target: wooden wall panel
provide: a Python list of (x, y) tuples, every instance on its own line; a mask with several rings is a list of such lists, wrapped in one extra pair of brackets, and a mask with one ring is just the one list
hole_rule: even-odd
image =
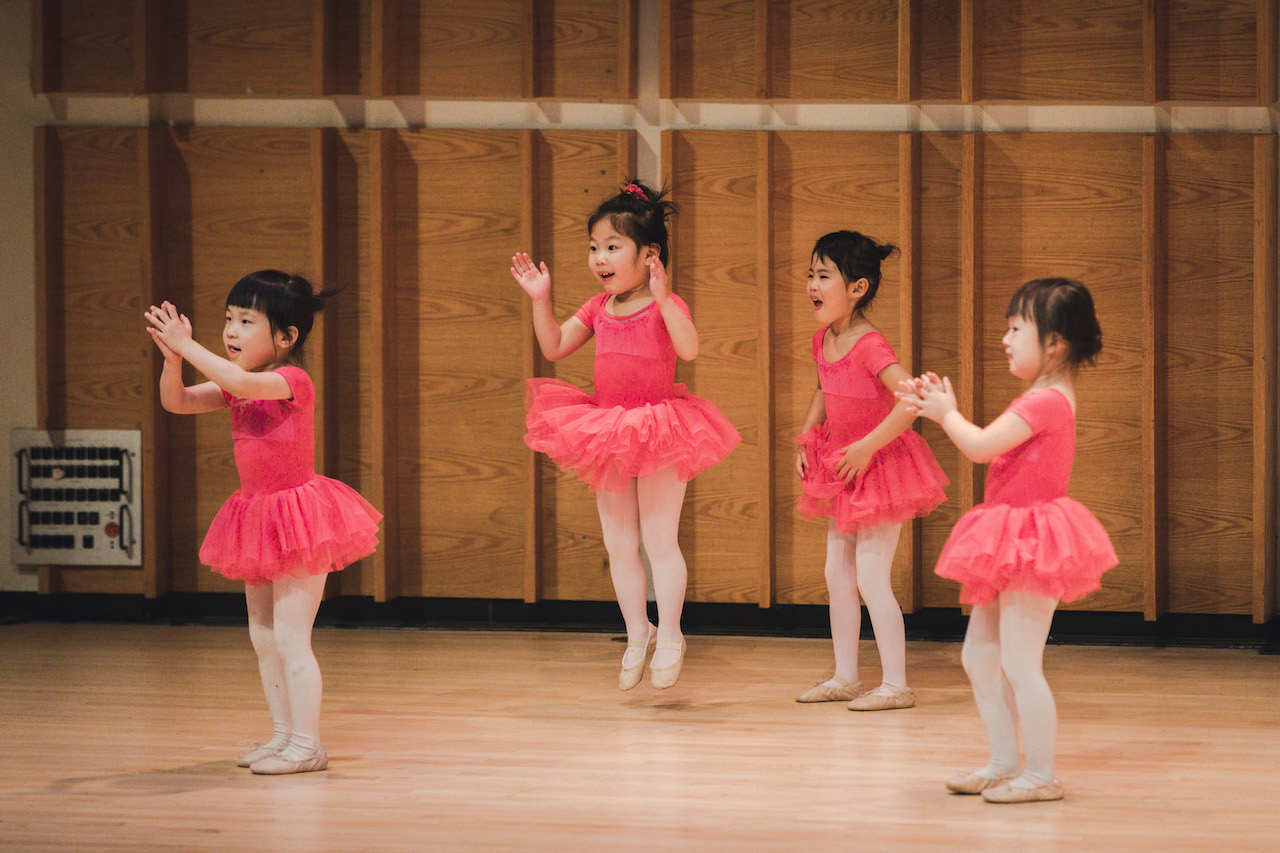
[(533, 36), (524, 3), (513, 0), (474, 0), (464, 5), (411, 2), (397, 2), (396, 94), (438, 97), (516, 98), (525, 96), (526, 59), (532, 49)]
[(532, 96), (541, 98), (592, 99), (617, 99), (634, 97), (635, 39), (637, 5), (635, 0), (557, 0), (553, 3), (533, 3), (537, 20)]
[(664, 81), (662, 96), (670, 98), (747, 99), (757, 97), (757, 78), (755, 4), (750, 0), (663, 0), (664, 24), (661, 35), (664, 43)]
[(677, 379), (688, 384), (692, 392), (711, 400), (742, 434), (743, 440), (727, 459), (696, 477), (688, 487), (682, 520), (681, 543), (689, 568), (689, 599), (695, 601), (758, 602), (761, 556), (752, 526), (758, 518), (760, 456), (769, 437), (759, 434), (757, 412), (757, 315), (759, 300), (768, 297), (770, 285), (757, 280), (756, 187), (757, 135), (751, 132), (671, 131), (666, 145), (676, 200), (683, 208), (674, 221), (672, 274), (675, 290), (688, 302), (701, 339), (700, 354), (694, 362), (679, 364)]
[(1166, 145), (1169, 299), (1167, 309), (1169, 574), (1170, 609), (1175, 612), (1247, 613), (1251, 611), (1252, 543), (1252, 389), (1253, 223), (1253, 141), (1248, 135), (1170, 134)]
[[(858, 145), (850, 145), (848, 135), (837, 133), (788, 133), (775, 136), (774, 210), (775, 306), (775, 454), (777, 522), (777, 600), (781, 603), (819, 603), (827, 600), (824, 575), (826, 520), (804, 521), (795, 508), (801, 485), (795, 471), (795, 440), (817, 384), (817, 369), (812, 359), (811, 340), (817, 328), (805, 290), (811, 251), (816, 240), (827, 232), (844, 229), (859, 230), (882, 242), (899, 242), (899, 145), (897, 133), (859, 133)], [(881, 287), (868, 315), (895, 348), (900, 344), (898, 290), (900, 260), (896, 255), (884, 263)], [(894, 570), (899, 576), (909, 555), (901, 548)]]
[(140, 428), (148, 393), (150, 338), (138, 335), (141, 317), (146, 308), (139, 283), (141, 248), (139, 231), (142, 201), (137, 176), (138, 152), (134, 130), (119, 128), (66, 128), (55, 131), (61, 159), (61, 201), (62, 281), (60, 310), (49, 319), (61, 327), (50, 332), (63, 342), (64, 375), (56, 382), (65, 398), (60, 427), (87, 429)]
[[(43, 374), (39, 426), (50, 429), (141, 429), (151, 438), (150, 339), (139, 336), (144, 294), (139, 282), (141, 247), (142, 197), (137, 175), (139, 156), (136, 131), (120, 128), (49, 128), (37, 132), (36, 143), (42, 168), (38, 189), (43, 191), (39, 231), (46, 249), (39, 264), (44, 299), (37, 330), (38, 367)], [(44, 591), (114, 591), (144, 593), (146, 570), (104, 570), (96, 567), (43, 568), (39, 584)], [(144, 481), (144, 512), (157, 500), (157, 484)], [(109, 577), (106, 590), (94, 586)], [(147, 568), (154, 572), (154, 557)]]
[(1136, 103), (1143, 101), (1143, 4), (1137, 0), (1067, 0), (1055, 3), (1025, 3), (1020, 0), (974, 0), (977, 7), (977, 28), (982, 79), (975, 98), (981, 100), (1031, 100), (1077, 102)]
[[(374, 353), (380, 342), (375, 339), (371, 311), (374, 263), (372, 257), (372, 139), (379, 131), (344, 131), (340, 133), (334, 159), (335, 194), (333, 216), (334, 231), (328, 246), (331, 256), (332, 278), (328, 286), (345, 288), (325, 309), (332, 353), (326, 392), (331, 405), (336, 405), (341, 413), (330, 428), (328, 441), (335, 463), (328, 472), (370, 498), (382, 461), (375, 457), (374, 434), (380, 419), (373, 405), (374, 385), (381, 379), (373, 374)], [(380, 554), (343, 571), (331, 584), (331, 590), (347, 594), (375, 596), (375, 573)], [(386, 513), (381, 501), (375, 504)]]
[(166, 10), (167, 20), (162, 49), (174, 51), (165, 58), (166, 82), (176, 90), (207, 94), (248, 95), (305, 95), (320, 94), (315, 82), (314, 0), (274, 0), (268, 4), (256, 0), (218, 0), (214, 2), (185, 2)]
[(40, 0), (34, 4), (33, 32), (35, 39), (33, 70), (33, 88), (37, 93), (51, 92), (122, 93), (134, 91), (134, 64), (139, 48), (134, 29), (136, 0)]
[(1070, 494), (1092, 510), (1107, 530), (1122, 562), (1104, 577), (1104, 589), (1069, 608), (1141, 610), (1143, 590), (1141, 394), (1136, 393), (1143, 375), (1141, 270), (1142, 256), (1142, 145), (1140, 136), (1117, 134), (986, 134), (984, 140), (981, 264), (984, 289), (983, 423), (992, 421), (1023, 388), (1009, 372), (1000, 339), (1006, 327), (1005, 313), (1010, 295), (1026, 280), (1060, 275), (1083, 281), (1093, 294), (1105, 345), (1096, 367), (1082, 370), (1078, 377), (1077, 447)]
[[(533, 132), (536, 185), (533, 229), (537, 246), (529, 248), (552, 270), (554, 310), (557, 320), (563, 324), (579, 307), (600, 291), (598, 283), (587, 267), (587, 220), (601, 202), (612, 196), (633, 168), (634, 135), (603, 131)], [(594, 494), (571, 472), (563, 472), (543, 454), (537, 455), (542, 474), (541, 537), (538, 555), (541, 567), (541, 596), (552, 599), (577, 600), (610, 600), (614, 597)], [(594, 340), (569, 358), (553, 363), (542, 362), (541, 375), (553, 377), (589, 391), (593, 388)], [(507, 271), (509, 263), (500, 270), (502, 286), (519, 299), (527, 299)], [(523, 435), (523, 407), (517, 417)], [(506, 260), (518, 248), (513, 244)]]
[(523, 598), (522, 411), (524, 392), (522, 374), (520, 290), (500, 277), (509, 266), (513, 245), (520, 234), (522, 164), (518, 131), (400, 131), (395, 163), (396, 199), (397, 355), (400, 486), (400, 557), (403, 592), (407, 595)]
[(1259, 7), (1275, 0), (1169, 0), (1167, 14), (1167, 99), (1187, 101), (1227, 101), (1239, 103), (1258, 103), (1259, 29)]
[(835, 3), (830, 0), (796, 0), (790, 3), (770, 3), (769, 49), (770, 81), (768, 97), (814, 101), (844, 100), (897, 101), (898, 55), (898, 0), (866, 0), (860, 3)]
[[(159, 217), (160, 276), (172, 283), (172, 300), (191, 318), (196, 339), (216, 353), (224, 352), (221, 341), (226, 295), (239, 277), (256, 269), (275, 268), (311, 275), (311, 205), (314, 191), (310, 157), (311, 131), (299, 129), (180, 128), (154, 131), (168, 136), (167, 151), (157, 166), (166, 191)], [(243, 586), (225, 580), (198, 564), (197, 551), (213, 515), (239, 483), (233, 457), (228, 414), (224, 411), (199, 417), (170, 417), (171, 450), (175, 481), (183, 476), (185, 487), (172, 503), (170, 557), (175, 591), (235, 591)], [(323, 408), (324, 374), (318, 349), (310, 349), (307, 368), (321, 393), (316, 412)], [(184, 375), (189, 383), (201, 380), (189, 367)]]
[[(919, 248), (921, 259), (921, 312), (918, 325), (921, 357), (916, 374), (928, 370), (943, 376), (958, 377), (960, 372), (960, 251), (962, 135), (925, 133), (921, 135), (921, 198)], [(922, 418), (916, 424), (949, 478), (948, 499), (921, 522), (921, 582), (924, 607), (952, 607), (958, 605), (958, 584), (937, 577), (933, 571), (942, 547), (959, 515), (960, 453), (937, 424)]]
[(960, 99), (960, 5), (954, 0), (911, 0), (914, 10), (913, 25), (918, 32), (915, 46), (919, 54), (914, 64), (918, 79), (914, 97), (924, 101), (956, 101)]

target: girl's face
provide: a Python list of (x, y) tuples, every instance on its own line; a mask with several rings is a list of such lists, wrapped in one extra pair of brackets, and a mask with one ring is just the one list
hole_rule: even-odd
[(229, 361), (246, 370), (251, 371), (283, 362), (291, 347), (291, 339), (284, 331), (273, 333), (266, 315), (254, 309), (227, 305), (223, 339)]
[(807, 276), (807, 294), (812, 302), (816, 320), (821, 325), (840, 325), (848, 323), (852, 317), (853, 307), (865, 292), (869, 284), (865, 277), (848, 283), (833, 262), (814, 255)]
[(1016, 314), (1007, 318), (1008, 328), (1002, 339), (1011, 374), (1025, 381), (1032, 381), (1043, 373), (1049, 361), (1058, 348), (1055, 340), (1046, 347), (1041, 344), (1038, 329), (1033, 319)]
[(597, 223), (590, 233), (588, 261), (589, 269), (599, 282), (605, 292), (616, 295), (628, 292), (647, 285), (649, 278), (648, 261), (659, 256), (657, 246), (646, 246), (642, 251), (633, 240), (617, 232), (606, 216)]

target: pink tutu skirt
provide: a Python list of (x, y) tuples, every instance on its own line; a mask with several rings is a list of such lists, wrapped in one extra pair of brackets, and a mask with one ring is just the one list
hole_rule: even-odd
[(961, 603), (981, 605), (992, 603), (1002, 590), (1028, 592), (1066, 601), (1076, 600), (1100, 588), (1102, 574), (1119, 563), (1105, 529), (1087, 508), (1071, 498), (1064, 497), (1026, 506), (999, 504), (980, 504), (964, 515), (956, 524), (942, 550), (935, 571), (938, 576), (961, 582)]
[(377, 545), (377, 527), (382, 515), (356, 491), (340, 481), (318, 475), (299, 486), (265, 494), (249, 495), (240, 489), (231, 495), (215, 516), (199, 552), (200, 561), (226, 577), (254, 585), (270, 582), (284, 576), (303, 577), (336, 571), (374, 552)]
[(947, 499), (943, 488), (950, 483), (923, 438), (909, 429), (874, 454), (867, 469), (847, 485), (836, 472), (847, 443), (832, 442), (828, 437), (825, 425), (820, 425), (796, 439), (806, 456), (808, 472), (802, 484), (802, 492), (798, 499), (798, 509), (806, 518), (833, 517), (837, 530), (847, 533), (885, 523), (900, 523), (909, 519), (926, 515)]
[(525, 442), (530, 448), (546, 454), (564, 470), (572, 470), (593, 492), (599, 489), (612, 492), (622, 492), (630, 478), (647, 476), (672, 465), (683, 482), (725, 458), (741, 440), (737, 431), (709, 400), (689, 394), (684, 384), (675, 384), (673, 397), (633, 407), (599, 408), (592, 397), (577, 387), (555, 379), (537, 378), (529, 380), (526, 402), (527, 413)]

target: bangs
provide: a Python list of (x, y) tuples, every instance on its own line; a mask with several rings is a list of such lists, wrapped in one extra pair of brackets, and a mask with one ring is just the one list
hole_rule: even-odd
[(1004, 316), (1008, 319), (1016, 316), (1035, 322), (1038, 327), (1043, 327), (1047, 303), (1052, 293), (1052, 289), (1048, 287), (1038, 286), (1039, 282), (1029, 282), (1019, 287), (1011, 298)]
[(289, 297), (287, 286), (290, 277), (285, 273), (274, 270), (265, 270), (242, 277), (232, 288), (226, 297), (226, 307), (234, 307), (256, 311), (266, 316), (273, 330), (282, 329), (294, 324), (287, 322), (288, 303)]

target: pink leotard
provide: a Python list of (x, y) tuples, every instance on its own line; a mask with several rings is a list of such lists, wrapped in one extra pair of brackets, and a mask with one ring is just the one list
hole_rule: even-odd
[[(674, 382), (676, 355), (658, 304), (653, 303), (628, 316), (614, 316), (604, 309), (609, 294), (598, 294), (582, 306), (575, 316), (595, 334), (594, 396), (558, 379), (539, 378), (529, 380), (525, 441), (530, 448), (547, 454), (565, 470), (571, 470), (593, 490), (622, 491), (630, 478), (647, 476), (667, 467), (676, 466), (678, 478), (685, 481), (724, 458), (741, 441), (738, 432), (710, 401), (690, 394), (684, 385)], [(687, 317), (690, 309), (677, 294), (668, 296)]]

